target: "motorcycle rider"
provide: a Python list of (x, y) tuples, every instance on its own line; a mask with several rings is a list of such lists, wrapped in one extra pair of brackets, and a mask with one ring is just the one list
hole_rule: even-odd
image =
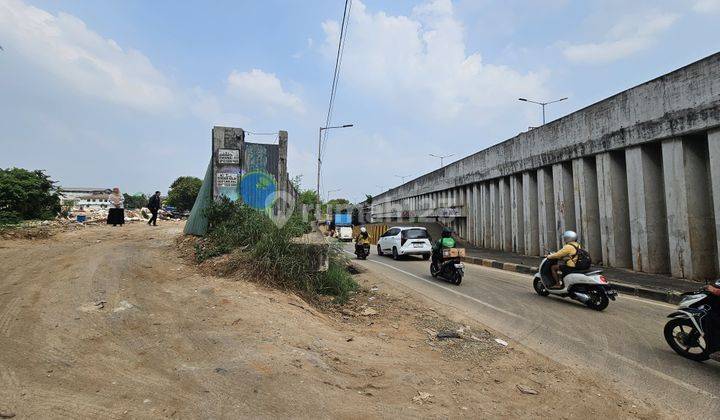
[(554, 288), (562, 288), (561, 280), (558, 274), (559, 269), (562, 273), (563, 277), (575, 270), (577, 259), (577, 254), (581, 246), (577, 241), (577, 235), (574, 231), (568, 230), (563, 233), (562, 238), (564, 245), (561, 249), (554, 253), (547, 255), (546, 258), (550, 260), (554, 260), (554, 262), (551, 266), (551, 274), (555, 282)]
[(447, 248), (454, 248), (456, 244), (454, 239), (452, 236), (452, 230), (448, 227), (443, 227), (440, 240), (439, 238), (434, 245), (433, 243), (432, 256), (432, 264), (436, 265), (440, 261), (442, 260), (442, 249)]
[(369, 246), (370, 242), (369, 235), (365, 226), (361, 226), (358, 234), (355, 239), (356, 249), (360, 246), (365, 246), (365, 245)]

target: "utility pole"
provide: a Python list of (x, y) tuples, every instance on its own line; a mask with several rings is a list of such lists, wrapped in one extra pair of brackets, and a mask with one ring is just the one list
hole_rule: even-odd
[(322, 134), (323, 130), (335, 129), (340, 128), (346, 128), (353, 127), (353, 123), (340, 126), (322, 127), (319, 128), (318, 147), (317, 170), (317, 184), (316, 193), (319, 201), (321, 201), (320, 181), (321, 179), (321, 168), (322, 160), (321, 156)]
[(446, 158), (454, 156), (456, 154), (442, 155), (429, 154), (429, 156), (440, 158), (440, 168), (442, 168), (444, 166), (443, 161), (444, 163), (444, 158)]
[(546, 122), (545, 113), (545, 106), (551, 104), (569, 99), (566, 97), (560, 99), (548, 102), (540, 102), (531, 100), (524, 98), (518, 98), (518, 100), (531, 103), (537, 104), (541, 106), (542, 108), (542, 123), (544, 126)]

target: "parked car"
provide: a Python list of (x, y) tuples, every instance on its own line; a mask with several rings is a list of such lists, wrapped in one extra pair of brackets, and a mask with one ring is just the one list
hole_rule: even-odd
[(377, 248), (377, 253), (381, 256), (387, 254), (392, 255), (393, 259), (397, 259), (401, 256), (406, 255), (420, 255), (426, 260), (430, 258), (432, 251), (431, 239), (427, 231), (424, 227), (391, 227), (378, 239)]

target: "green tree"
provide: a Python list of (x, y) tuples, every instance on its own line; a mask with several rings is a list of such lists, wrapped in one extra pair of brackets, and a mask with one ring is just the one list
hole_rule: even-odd
[(0, 169), (0, 223), (14, 223), (22, 220), (54, 218), (60, 211), (60, 193), (49, 176), (42, 170), (31, 171), (20, 168)]
[(299, 204), (302, 204), (310, 206), (315, 205), (319, 202), (318, 196), (315, 190), (304, 190), (299, 193), (298, 200)]
[(194, 203), (202, 185), (202, 181), (198, 178), (190, 176), (183, 176), (178, 178), (171, 184), (166, 203), (177, 208), (180, 211), (190, 210)]
[(123, 192), (124, 200), (125, 198), (124, 204), (125, 208), (130, 209), (138, 209), (144, 207), (146, 207), (148, 203), (148, 199), (146, 195), (141, 193), (131, 195)]

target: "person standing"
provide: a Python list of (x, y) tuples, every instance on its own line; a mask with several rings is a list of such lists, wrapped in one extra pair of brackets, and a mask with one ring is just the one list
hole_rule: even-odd
[(120, 225), (124, 225), (124, 198), (120, 192), (119, 187), (114, 187), (112, 192), (109, 196), (109, 200), (110, 206), (107, 219), (107, 224), (111, 224), (114, 226)]
[(159, 209), (161, 204), (160, 195), (160, 191), (156, 191), (154, 195), (151, 196), (149, 200), (148, 207), (152, 214), (152, 216), (148, 222), (148, 226), (149, 225), (157, 226), (157, 218)]

